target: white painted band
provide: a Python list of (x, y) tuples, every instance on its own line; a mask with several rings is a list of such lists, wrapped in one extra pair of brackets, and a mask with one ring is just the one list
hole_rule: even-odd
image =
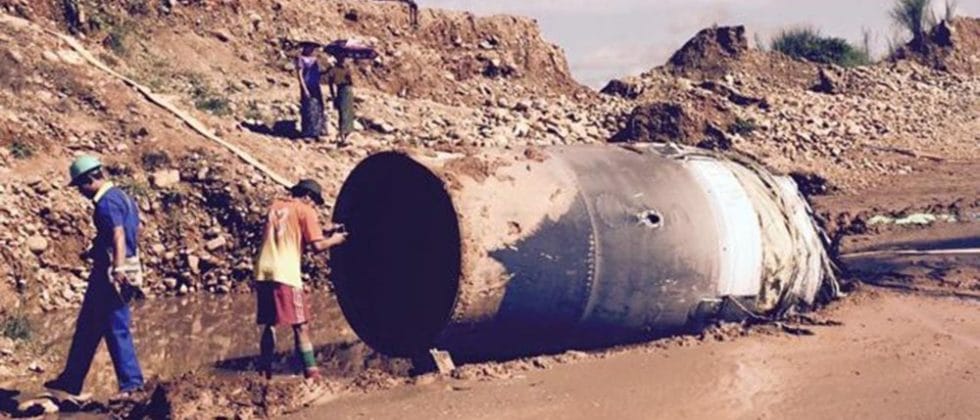
[(685, 162), (686, 168), (695, 176), (709, 198), (713, 209), (712, 213), (721, 238), (718, 245), (719, 259), (718, 290), (719, 296), (757, 296), (761, 288), (762, 266), (762, 237), (758, 214), (755, 209), (749, 196), (732, 171), (719, 161), (706, 159), (691, 159)]

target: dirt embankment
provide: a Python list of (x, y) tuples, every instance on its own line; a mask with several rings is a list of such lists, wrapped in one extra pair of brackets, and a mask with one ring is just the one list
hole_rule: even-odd
[[(481, 104), (479, 88), (500, 91), (503, 84), (526, 95), (556, 96), (562, 94), (570, 96), (588, 91), (571, 77), (565, 57), (558, 47), (544, 40), (536, 24), (530, 19), (511, 16), (477, 17), (470, 13), (428, 9), (422, 9), (420, 26), (414, 29), (409, 21), (407, 8), (402, 3), (386, 1), (318, 1), (315, 6), (303, 1), (276, 1), (242, 0), (230, 2), (204, 1), (141, 2), (72, 0), (74, 15), (58, 1), (28, 2), (4, 0), (0, 5), (17, 14), (45, 24), (53, 24), (87, 37), (91, 43), (102, 43), (116, 52), (128, 52), (139, 56), (141, 46), (161, 65), (192, 65), (203, 71), (248, 76), (251, 70), (278, 71), (289, 70), (291, 56), (283, 50), (301, 41), (311, 40), (323, 43), (353, 37), (369, 41), (380, 52), (380, 58), (357, 66), (361, 83), (379, 91), (412, 99), (429, 99), (448, 104)], [(139, 66), (142, 57), (130, 56), (120, 60), (131, 66)], [(172, 47), (179, 50), (180, 56), (165, 53), (174, 40)]]

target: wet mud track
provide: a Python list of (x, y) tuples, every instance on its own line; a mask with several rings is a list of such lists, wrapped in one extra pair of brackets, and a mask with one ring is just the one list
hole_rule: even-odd
[(338, 418), (406, 419), (495, 418), (521, 419), (662, 418), (813, 418), (970, 418), (980, 411), (980, 341), (980, 301), (932, 297), (868, 288), (820, 313), (843, 325), (812, 327), (813, 336), (793, 336), (762, 328), (730, 341), (702, 340), (659, 345), (653, 344), (543, 370), (520, 371), (494, 381), (441, 379), (430, 384), (401, 388), (339, 400), (294, 416), (301, 419)]

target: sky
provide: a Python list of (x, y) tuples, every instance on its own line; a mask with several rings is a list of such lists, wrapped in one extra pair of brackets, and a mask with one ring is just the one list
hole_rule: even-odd
[[(825, 35), (838, 36), (859, 44), (865, 29), (871, 33), (873, 52), (881, 55), (887, 48), (889, 40), (899, 38), (901, 33), (891, 23), (887, 12), (895, 0), (417, 0), (421, 6), (466, 10), (482, 15), (501, 13), (529, 16), (538, 21), (547, 40), (557, 44), (565, 50), (573, 74), (581, 83), (600, 88), (610, 79), (637, 74), (664, 63), (670, 55), (701, 29), (714, 25), (746, 24), (751, 43), (766, 42), (782, 29), (803, 26), (815, 28)], [(958, 15), (980, 16), (980, 0), (957, 0)], [(941, 14), (945, 8), (944, 0), (933, 0), (936, 11)]]

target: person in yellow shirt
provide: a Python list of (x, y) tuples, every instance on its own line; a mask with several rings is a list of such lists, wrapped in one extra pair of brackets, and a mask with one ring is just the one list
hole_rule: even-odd
[(304, 377), (317, 380), (320, 376), (308, 330), (310, 315), (309, 297), (303, 290), (301, 267), (302, 255), (306, 249), (316, 252), (323, 252), (344, 242), (348, 234), (335, 230), (327, 237), (320, 226), (318, 216), (313, 206), (323, 204), (321, 188), (314, 180), (302, 180), (290, 189), (291, 195), (274, 201), (269, 208), (262, 243), (255, 266), (257, 306), (257, 323), (264, 327), (261, 340), (261, 368), (269, 379), (272, 374), (272, 363), (275, 351), (275, 326), (289, 325), (293, 328), (297, 355), (304, 365)]

